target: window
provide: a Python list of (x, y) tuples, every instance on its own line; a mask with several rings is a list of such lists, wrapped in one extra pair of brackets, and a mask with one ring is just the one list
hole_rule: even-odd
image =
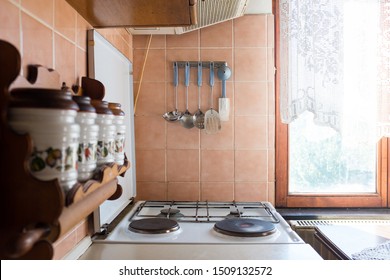
[[(360, 100), (354, 96), (354, 83), (359, 83), (357, 67), (355, 63), (353, 53), (357, 49), (352, 37), (345, 40), (344, 51), (346, 55), (344, 59), (344, 70), (346, 74), (343, 78), (346, 82), (344, 86), (344, 92), (343, 113), (347, 116), (342, 124), (347, 128), (342, 135), (331, 128), (314, 124), (312, 112), (305, 112), (288, 125), (281, 122), (280, 113), (280, 74), (277, 70), (276, 82), (276, 192), (276, 206), (281, 207), (387, 207), (390, 195), (389, 186), (389, 141), (383, 137), (379, 142), (371, 141), (354, 141), (359, 137), (370, 136), (375, 129), (366, 122), (360, 123), (354, 121), (352, 126), (348, 119), (348, 113), (352, 119), (356, 116), (356, 110), (364, 108), (360, 115), (365, 116), (373, 116), (376, 109), (376, 99), (364, 97)], [(275, 50), (277, 68), (278, 70), (283, 62), (279, 54), (280, 43), (279, 36), (279, 0), (275, 0), (274, 5), (274, 12), (276, 20), (275, 27), (276, 31), (275, 36), (276, 43)], [(353, 25), (344, 27), (346, 33), (349, 27), (354, 28)], [(365, 79), (376, 79), (366, 75)], [(376, 73), (374, 70), (368, 73)], [(372, 90), (367, 88), (366, 92)]]

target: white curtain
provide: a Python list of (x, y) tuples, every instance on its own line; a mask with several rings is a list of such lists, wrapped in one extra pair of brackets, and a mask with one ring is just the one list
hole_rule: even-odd
[[(289, 123), (298, 117), (302, 112), (311, 111), (314, 115), (314, 120), (317, 124), (330, 126), (343, 134), (355, 139), (361, 137), (362, 141), (375, 140), (384, 135), (390, 135), (389, 123), (390, 101), (390, 0), (279, 0), (280, 20), (280, 70), (281, 75), (280, 94), (281, 118), (284, 123)], [(356, 131), (365, 131), (357, 136)], [(350, 135), (353, 127), (354, 134)]]

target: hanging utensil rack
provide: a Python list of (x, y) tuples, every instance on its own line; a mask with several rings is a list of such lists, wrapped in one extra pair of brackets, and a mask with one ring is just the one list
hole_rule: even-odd
[[(201, 69), (205, 68), (210, 69), (210, 67), (217, 70), (217, 71), (220, 69), (228, 68), (228, 65), (226, 61), (175, 61), (174, 60), (173, 65), (176, 65), (179, 70), (181, 68), (186, 69), (186, 65), (190, 67), (188, 68), (197, 68), (198, 70), (198, 76), (199, 74), (199, 68), (201, 65)], [(180, 118), (177, 119), (180, 120)]]
[[(185, 68), (186, 63), (188, 62), (190, 66), (190, 68), (197, 68), (199, 63), (203, 64), (202, 65), (202, 68), (206, 68), (209, 69), (211, 62), (212, 61), (176, 61), (172, 63), (177, 63), (179, 68)], [(228, 65), (227, 62), (223, 61), (214, 61), (214, 68), (216, 68), (217, 69), (223, 67), (221, 66), (226, 66)]]

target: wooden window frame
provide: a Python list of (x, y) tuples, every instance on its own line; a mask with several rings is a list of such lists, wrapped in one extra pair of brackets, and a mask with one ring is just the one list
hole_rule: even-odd
[[(389, 180), (390, 172), (389, 156), (390, 150), (390, 141), (386, 138), (381, 139), (378, 143), (377, 170), (377, 192), (373, 194), (290, 194), (288, 191), (288, 156), (289, 152), (288, 137), (288, 125), (281, 122), (280, 113), (280, 101), (279, 94), (280, 88), (279, 84), (280, 80), (280, 73), (276, 70), (275, 81), (275, 94), (276, 106), (275, 110), (276, 116), (275, 141), (275, 175), (276, 179), (275, 184), (275, 205), (278, 207), (290, 207), (294, 208), (319, 207), (323, 208), (332, 207), (352, 207), (389, 208), (390, 194)], [(275, 64), (277, 70), (280, 65), (279, 46), (279, 0), (273, 0), (273, 12), (275, 20)]]

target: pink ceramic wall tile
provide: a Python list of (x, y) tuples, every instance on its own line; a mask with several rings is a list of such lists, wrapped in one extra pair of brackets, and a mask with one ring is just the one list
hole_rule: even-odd
[(150, 36), (151, 38), (150, 45), (150, 49), (165, 49), (166, 45), (166, 35), (134, 35), (133, 38), (134, 42), (133, 45), (134, 49), (147, 49), (147, 48), (149, 44)]
[(55, 34), (55, 63), (54, 67), (60, 74), (61, 78), (61, 82), (65, 82), (68, 87), (70, 87), (78, 82), (75, 78), (76, 74), (76, 66), (75, 61), (76, 49), (75, 45), (57, 34)]
[(133, 90), (134, 98), (138, 95), (138, 99), (136, 104), (136, 108), (135, 115), (138, 116), (151, 116), (158, 117), (162, 115), (166, 110), (165, 99), (165, 88), (166, 82), (142, 82), (140, 87), (140, 82), (135, 82), (133, 86)]
[(227, 182), (234, 181), (234, 150), (201, 150), (201, 182)]
[(168, 193), (167, 200), (186, 201), (196, 201), (200, 199), (200, 187), (199, 182), (169, 182), (168, 185)]
[(235, 145), (236, 149), (266, 149), (268, 146), (267, 123), (268, 121), (266, 116), (235, 116)]
[(20, 26), (19, 21), (20, 17), (18, 8), (7, 1), (0, 1), (0, 39), (7, 41), (12, 44), (20, 50)]
[(201, 200), (216, 201), (233, 201), (234, 199), (234, 183), (232, 182), (202, 182), (201, 185)]
[(82, 221), (75, 227), (76, 235), (76, 240), (77, 244), (79, 242), (89, 234), (88, 219), (86, 219)]
[[(200, 144), (199, 135), (201, 133), (199, 129), (195, 128), (189, 129), (185, 128), (178, 122), (167, 122), (167, 149), (199, 149)], [(166, 122), (166, 121), (161, 118), (161, 121)]]
[(78, 83), (78, 85), (81, 85), (81, 78), (85, 76), (87, 76), (87, 54), (85, 50), (80, 48), (76, 48), (76, 80)]
[(53, 244), (54, 254), (53, 259), (57, 260), (63, 258), (66, 254), (68, 252), (77, 244), (77, 234), (76, 230), (77, 226), (73, 229), (67, 234)]
[(268, 94), (267, 92), (268, 98), (268, 105), (267, 103), (268, 113), (270, 115), (275, 115), (275, 104), (276, 100), (275, 95), (275, 85), (274, 81), (269, 81), (268, 84)]
[(142, 70), (146, 58), (146, 62), (143, 74), (143, 82), (165, 82), (165, 51), (158, 49), (151, 49), (147, 54), (146, 50), (140, 49), (136, 49), (133, 51), (134, 59), (133, 67), (134, 71), (134, 75), (133, 77), (134, 81), (140, 81)]
[(28, 15), (22, 12), (21, 24), (23, 39), (22, 65), (25, 71), (28, 64), (39, 64), (50, 68), (54, 68), (53, 53), (53, 34), (52, 30), (51, 30)]
[(267, 198), (265, 199), (268, 201), (272, 204), (275, 205), (275, 182), (269, 182), (267, 186), (268, 194)]
[(269, 149), (268, 152), (268, 182), (274, 182), (275, 180), (275, 150), (273, 149)]
[(253, 201), (268, 201), (268, 184), (265, 182), (241, 182), (237, 183), (236, 181), (235, 186), (235, 200), (238, 201), (248, 202)]
[(167, 200), (167, 183), (163, 182), (142, 182), (138, 181), (137, 184), (137, 200)]
[(136, 159), (137, 181), (143, 181), (148, 182), (152, 181), (159, 182), (165, 182), (166, 178), (165, 174), (166, 168), (165, 150), (136, 150)]
[(273, 115), (269, 115), (268, 118), (268, 127), (267, 131), (268, 135), (268, 148), (270, 149), (274, 149), (275, 137), (275, 124), (276, 126), (275, 116)]
[(199, 46), (199, 30), (195, 30), (190, 32), (178, 35), (167, 35), (166, 38), (166, 46), (168, 49), (173, 48), (198, 48)]
[[(235, 69), (234, 70), (233, 48), (215, 48), (211, 49), (207, 48), (201, 48), (200, 53), (200, 60), (205, 61), (222, 61), (227, 62), (228, 66), (231, 68), (232, 74), (231, 78), (228, 80), (233, 80)], [(204, 81), (208, 83), (209, 79), (209, 71), (205, 70), (204, 75)], [(216, 78), (217, 80), (217, 71), (215, 71)]]
[(66, 1), (60, 0), (55, 0), (54, 7), (55, 5), (54, 14), (54, 27), (56, 31), (57, 31), (67, 38), (73, 42), (77, 41), (76, 40), (76, 17), (77, 13)]
[(267, 182), (268, 176), (268, 165), (267, 150), (235, 150), (235, 182)]
[(252, 115), (250, 116), (259, 115), (267, 115), (268, 101), (267, 103), (268, 91), (268, 83), (264, 82), (235, 82), (235, 116), (245, 116)]
[(161, 117), (151, 116), (135, 116), (135, 141), (137, 149), (165, 149), (166, 145), (166, 141), (165, 128), (166, 124)]
[(275, 42), (275, 29), (274, 31), (275, 25), (275, 18), (273, 14), (268, 14), (267, 17), (267, 46), (270, 47), (274, 48)]
[(269, 82), (273, 82), (275, 79), (275, 72), (274, 55), (274, 49), (272, 48), (267, 48), (267, 79)]
[(195, 182), (199, 181), (199, 150), (167, 150), (167, 178), (168, 182)]
[(201, 48), (222, 48), (227, 47), (231, 48), (233, 44), (233, 20), (229, 20), (224, 22), (204, 28), (200, 30), (200, 44)]
[(234, 75), (236, 81), (267, 81), (267, 48), (236, 48), (234, 53), (235, 57), (234, 63), (235, 67), (235, 77)]
[(36, 17), (43, 21), (50, 26), (53, 26), (54, 22), (53, 23), (54, 2), (55, 4), (56, 0), (25, 0), (21, 1), (21, 6)]
[[(216, 150), (220, 149), (225, 150), (234, 150), (234, 117), (230, 117), (229, 121), (225, 122), (225, 121), (221, 123), (221, 129), (218, 133), (214, 134), (208, 134), (204, 131), (201, 132), (201, 150)], [(208, 111), (204, 111), (205, 114)]]
[(244, 48), (251, 47), (267, 47), (267, 15), (248, 15), (247, 16), (241, 17), (234, 19), (234, 46), (237, 48), (246, 47)]

